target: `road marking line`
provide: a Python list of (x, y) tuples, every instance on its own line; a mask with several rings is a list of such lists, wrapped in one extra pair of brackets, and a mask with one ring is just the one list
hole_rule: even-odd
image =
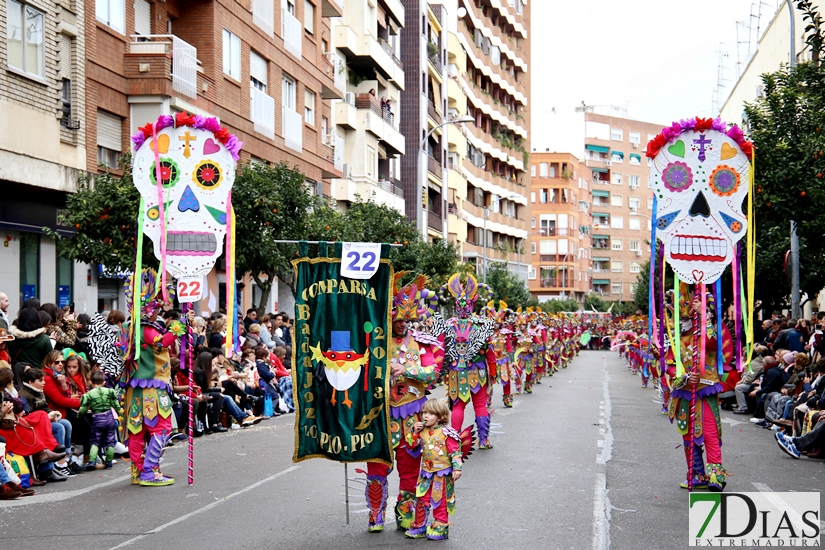
[(156, 528), (144, 534), (132, 538), (110, 549), (115, 550), (132, 544), (152, 534), (156, 534), (172, 526), (182, 522), (194, 516), (207, 511), (235, 497), (239, 496), (281, 476), (301, 468), (297, 464), (290, 467), (246, 487), (219, 500), (213, 502), (189, 513), (179, 517)]
[[(760, 492), (765, 493), (765, 497), (776, 509), (787, 513), (791, 523), (801, 529), (804, 529), (804, 524), (801, 515), (797, 512), (783, 499), (774, 492), (770, 487), (765, 484), (757, 482), (752, 482), (752, 485)], [(820, 521), (821, 526), (825, 526), (825, 521)]]
[(597, 446), (602, 450), (596, 460), (597, 464), (603, 466), (602, 471), (597, 472), (594, 488), (594, 493), (592, 537), (592, 550), (608, 550), (610, 546), (610, 522), (611, 506), (606, 485), (606, 464), (612, 457), (613, 434), (611, 421), (612, 411), (609, 389), (609, 383), (610, 377), (605, 359), (604, 371), (605, 375), (603, 387), (604, 399), (599, 408), (603, 409), (604, 419), (604, 439), (597, 440)]
[[(131, 475), (122, 476), (81, 489), (51, 493), (43, 493), (17, 500), (0, 502), (0, 508), (7, 508), (57, 502), (83, 495), (92, 491), (129, 480)], [(174, 463), (164, 464), (164, 468), (174, 465)], [(124, 464), (129, 464), (129, 462), (124, 462)]]

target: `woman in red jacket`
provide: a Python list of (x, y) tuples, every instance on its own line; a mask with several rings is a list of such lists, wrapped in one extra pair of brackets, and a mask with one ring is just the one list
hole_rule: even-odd
[(42, 369), (45, 376), (45, 384), (43, 391), (47, 399), (50, 409), (60, 413), (60, 419), (55, 422), (63, 427), (64, 432), (61, 438), (58, 430), (55, 434), (56, 439), (69, 451), (72, 446), (72, 439), (73, 425), (67, 418), (67, 408), (75, 412), (80, 406), (80, 398), (70, 397), (68, 380), (64, 370), (64, 359), (61, 351), (51, 351), (46, 356), (42, 364)]

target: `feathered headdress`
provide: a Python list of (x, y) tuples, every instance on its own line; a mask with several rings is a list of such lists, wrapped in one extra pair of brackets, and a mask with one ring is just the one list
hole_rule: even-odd
[(492, 296), (492, 288), (483, 283), (479, 284), (475, 276), (471, 274), (467, 274), (465, 284), (461, 280), (461, 274), (456, 273), (449, 278), (447, 284), (441, 287), (439, 294), (439, 298), (444, 302), (448, 302), (447, 292), (452, 296), (456, 303), (456, 307), (461, 310), (472, 309), (478, 299), (485, 301), (489, 300)]
[[(132, 279), (127, 280), (124, 286), (124, 291), (127, 304), (133, 301), (133, 290), (136, 286), (134, 278), (139, 275), (140, 289), (140, 315), (144, 316), (152, 314), (156, 309), (165, 305), (171, 305), (163, 301), (159, 278), (157, 272), (153, 269), (149, 268), (145, 268), (138, 274), (134, 274)], [(167, 293), (170, 299), (174, 299), (175, 294), (174, 287), (171, 283), (167, 283)]]
[(402, 278), (410, 271), (401, 271), (396, 273), (393, 282), (394, 295), (393, 299), (392, 316), (393, 320), (415, 321), (424, 318), (428, 318), (437, 310), (437, 295), (424, 287), (429, 281), (425, 275), (418, 275), (410, 283), (402, 286)]

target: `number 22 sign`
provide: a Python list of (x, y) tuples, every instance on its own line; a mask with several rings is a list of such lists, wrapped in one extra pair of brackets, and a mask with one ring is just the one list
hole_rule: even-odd
[(176, 288), (178, 301), (181, 303), (185, 303), (196, 302), (200, 300), (203, 294), (203, 277), (186, 277), (178, 279)]
[(348, 243), (344, 242), (342, 247), (341, 268), (340, 275), (347, 278), (364, 280), (369, 279), (377, 272), (380, 263), (381, 243)]

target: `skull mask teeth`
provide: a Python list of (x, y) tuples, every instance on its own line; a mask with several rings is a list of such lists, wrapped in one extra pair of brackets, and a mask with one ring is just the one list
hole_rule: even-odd
[(235, 162), (226, 147), (218, 141), (210, 131), (186, 127), (175, 128), (169, 127), (158, 132), (156, 139), (147, 139), (136, 152), (133, 164), (133, 180), (143, 199), (145, 207), (143, 231), (153, 241), (155, 255), (161, 259), (161, 231), (163, 224), (157, 181), (155, 154), (155, 140), (158, 144), (163, 213), (166, 220), (166, 269), (175, 277), (202, 276), (209, 272), (220, 254), (226, 230), (228, 197), (235, 178)]
[(657, 197), (657, 210), (654, 217), (658, 238), (664, 243), (666, 260), (682, 280), (688, 283), (713, 283), (733, 260), (735, 247), (745, 234), (748, 219), (742, 211), (742, 204), (748, 192), (750, 162), (735, 141), (721, 132), (714, 130), (697, 131), (691, 130), (683, 133), (659, 151), (652, 164), (650, 180)]

